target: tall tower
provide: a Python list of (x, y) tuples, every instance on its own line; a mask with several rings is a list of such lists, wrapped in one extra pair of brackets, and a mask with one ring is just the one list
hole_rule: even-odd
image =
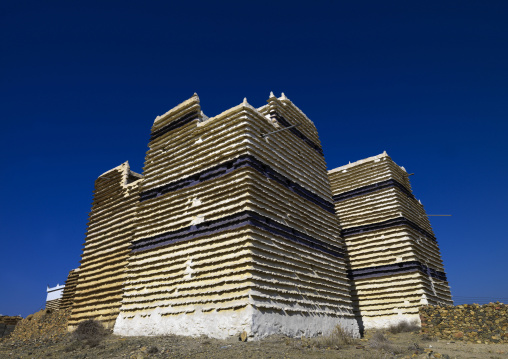
[(339, 324), (357, 336), (358, 327), (353, 314), (345, 263), (343, 243), (339, 235), (325, 163), (317, 132), (312, 122), (284, 96), (277, 98), (271, 95), (266, 106), (256, 109), (246, 101), (212, 118), (206, 117), (201, 111), (199, 99), (196, 95), (154, 120), (141, 184), (135, 229), (128, 259), (122, 305), (114, 328), (115, 333), (126, 335), (166, 334), (205, 335), (222, 338), (245, 331), (254, 338), (278, 332), (295, 336), (316, 334), (329, 331)]
[(94, 319), (102, 321), (106, 327), (112, 328), (118, 315), (123, 293), (127, 260), (130, 251), (129, 246), (132, 240), (136, 216), (136, 211), (139, 195), (138, 189), (142, 176), (131, 171), (127, 161), (101, 175), (95, 182), (94, 197), (88, 223), (88, 228), (79, 270), (75, 270), (72, 274), (78, 274), (74, 292), (69, 327), (74, 329), (81, 320)]
[(387, 154), (382, 154), (355, 162), (329, 171), (329, 175), (335, 207), (347, 248), (349, 260), (349, 274), (353, 282), (352, 296), (357, 316), (365, 328), (385, 327), (405, 319), (414, 319), (419, 321), (418, 308), (425, 304), (452, 304), (450, 289), (445, 275), (438, 245), (427, 216), (422, 205), (413, 195), (406, 171), (393, 162)]

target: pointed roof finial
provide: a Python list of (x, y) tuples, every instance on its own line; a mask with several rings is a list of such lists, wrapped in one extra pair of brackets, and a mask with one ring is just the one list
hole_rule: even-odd
[(246, 96), (243, 101), (243, 104), (248, 104)]
[(281, 96), (282, 100), (286, 100), (287, 98), (283, 92), (282, 91)]
[(270, 98), (271, 98), (275, 97), (273, 91), (271, 91), (269, 97)]

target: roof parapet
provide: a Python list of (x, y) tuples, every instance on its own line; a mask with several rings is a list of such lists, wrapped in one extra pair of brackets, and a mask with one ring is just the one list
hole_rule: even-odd
[(184, 101), (168, 111), (162, 115), (156, 117), (153, 124), (152, 130), (157, 127), (161, 126), (166, 119), (190, 107), (192, 107), (196, 105), (199, 107), (199, 112), (201, 112), (200, 106), (200, 101), (199, 96), (195, 92), (192, 97)]
[(382, 158), (386, 157), (390, 158), (386, 151), (384, 151), (384, 152), (378, 155), (359, 160), (352, 163), (347, 164), (333, 169), (328, 171), (328, 173), (333, 173), (342, 170), (357, 166), (370, 161), (378, 160)]

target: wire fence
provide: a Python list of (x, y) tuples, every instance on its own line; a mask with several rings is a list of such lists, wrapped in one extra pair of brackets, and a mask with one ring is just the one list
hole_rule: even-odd
[(476, 296), (452, 296), (455, 305), (466, 304), (484, 304), (500, 302), (501, 303), (508, 303), (508, 297), (498, 297)]

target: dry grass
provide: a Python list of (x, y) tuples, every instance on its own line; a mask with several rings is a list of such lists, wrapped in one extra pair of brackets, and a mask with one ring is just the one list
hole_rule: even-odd
[(152, 347), (148, 348), (147, 353), (150, 354), (155, 354), (159, 352), (159, 350), (157, 346), (150, 346)]
[(421, 341), (426, 342), (437, 341), (437, 338), (427, 334), (422, 334), (420, 337)]
[(382, 331), (375, 331), (370, 339), (368, 344), (370, 348), (387, 352), (395, 354), (399, 354), (404, 351), (395, 345), (386, 337)]
[(109, 333), (109, 331), (105, 329), (101, 322), (94, 320), (90, 319), (80, 323), (76, 329), (73, 333), (73, 337), (79, 342), (83, 342), (91, 347), (97, 346)]
[(410, 322), (406, 320), (403, 320), (398, 323), (390, 326), (387, 330), (389, 332), (393, 334), (395, 334), (407, 332), (416, 332), (420, 330), (420, 326), (416, 320), (414, 320)]
[(330, 334), (325, 336), (321, 336), (309, 339), (309, 346), (317, 348), (331, 348), (338, 349), (345, 346), (354, 344), (358, 341), (353, 338), (352, 334), (340, 326), (338, 324)]

